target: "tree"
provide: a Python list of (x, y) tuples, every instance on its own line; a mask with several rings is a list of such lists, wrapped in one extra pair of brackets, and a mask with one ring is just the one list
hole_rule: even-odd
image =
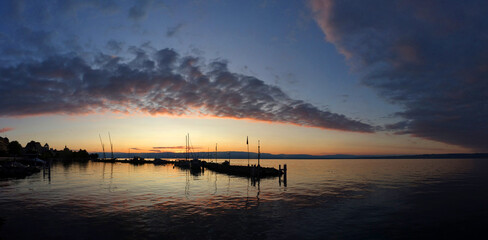
[(81, 160), (89, 160), (90, 158), (90, 157), (89, 153), (85, 150), (80, 149), (78, 153), (78, 158)]
[(23, 149), (21, 145), (18, 141), (13, 141), (8, 144), (8, 151), (10, 155), (17, 156), (21, 154)]
[(50, 151), (43, 151), (40, 157), (42, 159), (46, 160), (54, 157), (53, 153)]
[(31, 141), (26, 145), (25, 149), (26, 153), (34, 154), (38, 154), (41, 153), (42, 149), (42, 147), (40, 143), (39, 142)]
[(99, 155), (97, 153), (93, 153), (89, 155), (90, 157), (90, 159), (95, 160), (99, 158)]

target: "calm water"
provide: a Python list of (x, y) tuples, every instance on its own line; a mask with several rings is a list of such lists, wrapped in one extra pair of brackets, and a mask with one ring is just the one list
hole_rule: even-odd
[[(0, 181), (0, 239), (7, 239), (242, 239), (353, 239), (478, 238), (486, 237), (488, 218), (488, 159), (392, 159), (388, 160), (264, 160), (263, 165), (277, 167), (285, 162), (288, 166), (287, 186), (277, 178), (266, 179), (254, 184), (245, 178), (233, 177), (206, 171), (200, 175), (194, 175), (169, 165), (157, 166), (150, 164), (136, 166), (120, 163), (54, 164), (50, 178), (42, 172), (24, 179)], [(247, 160), (232, 160), (232, 164), (247, 164)]]

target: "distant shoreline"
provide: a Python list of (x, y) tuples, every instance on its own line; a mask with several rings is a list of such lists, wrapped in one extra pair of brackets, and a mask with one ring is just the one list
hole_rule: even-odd
[[(296, 154), (277, 154), (261, 153), (261, 159), (317, 159), (315, 160), (322, 159), (459, 159), (468, 158), (473, 159), (488, 158), (488, 153), (464, 153), (442, 154), (427, 154), (405, 155), (318, 155)], [(114, 153), (115, 157), (120, 158), (131, 158), (134, 156), (138, 156), (146, 158), (185, 158), (184, 153), (179, 153), (165, 152), (163, 153)], [(229, 156), (229, 152), (219, 152), (217, 159), (247, 159), (248, 157), (247, 152), (230, 152), (230, 158)], [(209, 154), (206, 152), (198, 152), (193, 154), (193, 157), (197, 157), (203, 160), (207, 159)], [(249, 153), (251, 159), (257, 159), (257, 153)], [(215, 159), (215, 153), (210, 153), (210, 159)], [(100, 156), (104, 153), (97, 152)]]

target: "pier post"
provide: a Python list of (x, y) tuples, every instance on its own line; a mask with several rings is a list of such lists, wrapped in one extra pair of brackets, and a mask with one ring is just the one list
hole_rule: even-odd
[(52, 159), (48, 159), (50, 160), (47, 160), (45, 164), (43, 164), (43, 177), (45, 178), (46, 174), (48, 177), (49, 184), (51, 181), (51, 167)]
[(258, 163), (257, 169), (258, 171), (257, 176), (258, 174), (258, 179), (260, 179), (261, 175), (261, 168), (259, 164)]
[(284, 177), (283, 181), (285, 188), (287, 185), (287, 166), (285, 163), (283, 167)]

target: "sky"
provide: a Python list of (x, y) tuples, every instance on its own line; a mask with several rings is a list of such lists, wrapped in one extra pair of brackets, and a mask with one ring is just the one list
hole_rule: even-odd
[(258, 139), (264, 152), (278, 154), (400, 154), (488, 152), (488, 45), (487, 1), (390, 1), (384, 0), (358, 1), (342, 0), (266, 1), (162, 1), (152, 0), (130, 1), (73, 0), (61, 1), (26, 1), (1, 1), (0, 9), (0, 135), (24, 144), (33, 139), (56, 148), (86, 149), (93, 152), (101, 151), (99, 134), (107, 147), (109, 131), (116, 152), (139, 152), (182, 151), (187, 132), (195, 149), (213, 151), (217, 142), (220, 151), (247, 151), (246, 139), (249, 135), (250, 151), (257, 151)]

